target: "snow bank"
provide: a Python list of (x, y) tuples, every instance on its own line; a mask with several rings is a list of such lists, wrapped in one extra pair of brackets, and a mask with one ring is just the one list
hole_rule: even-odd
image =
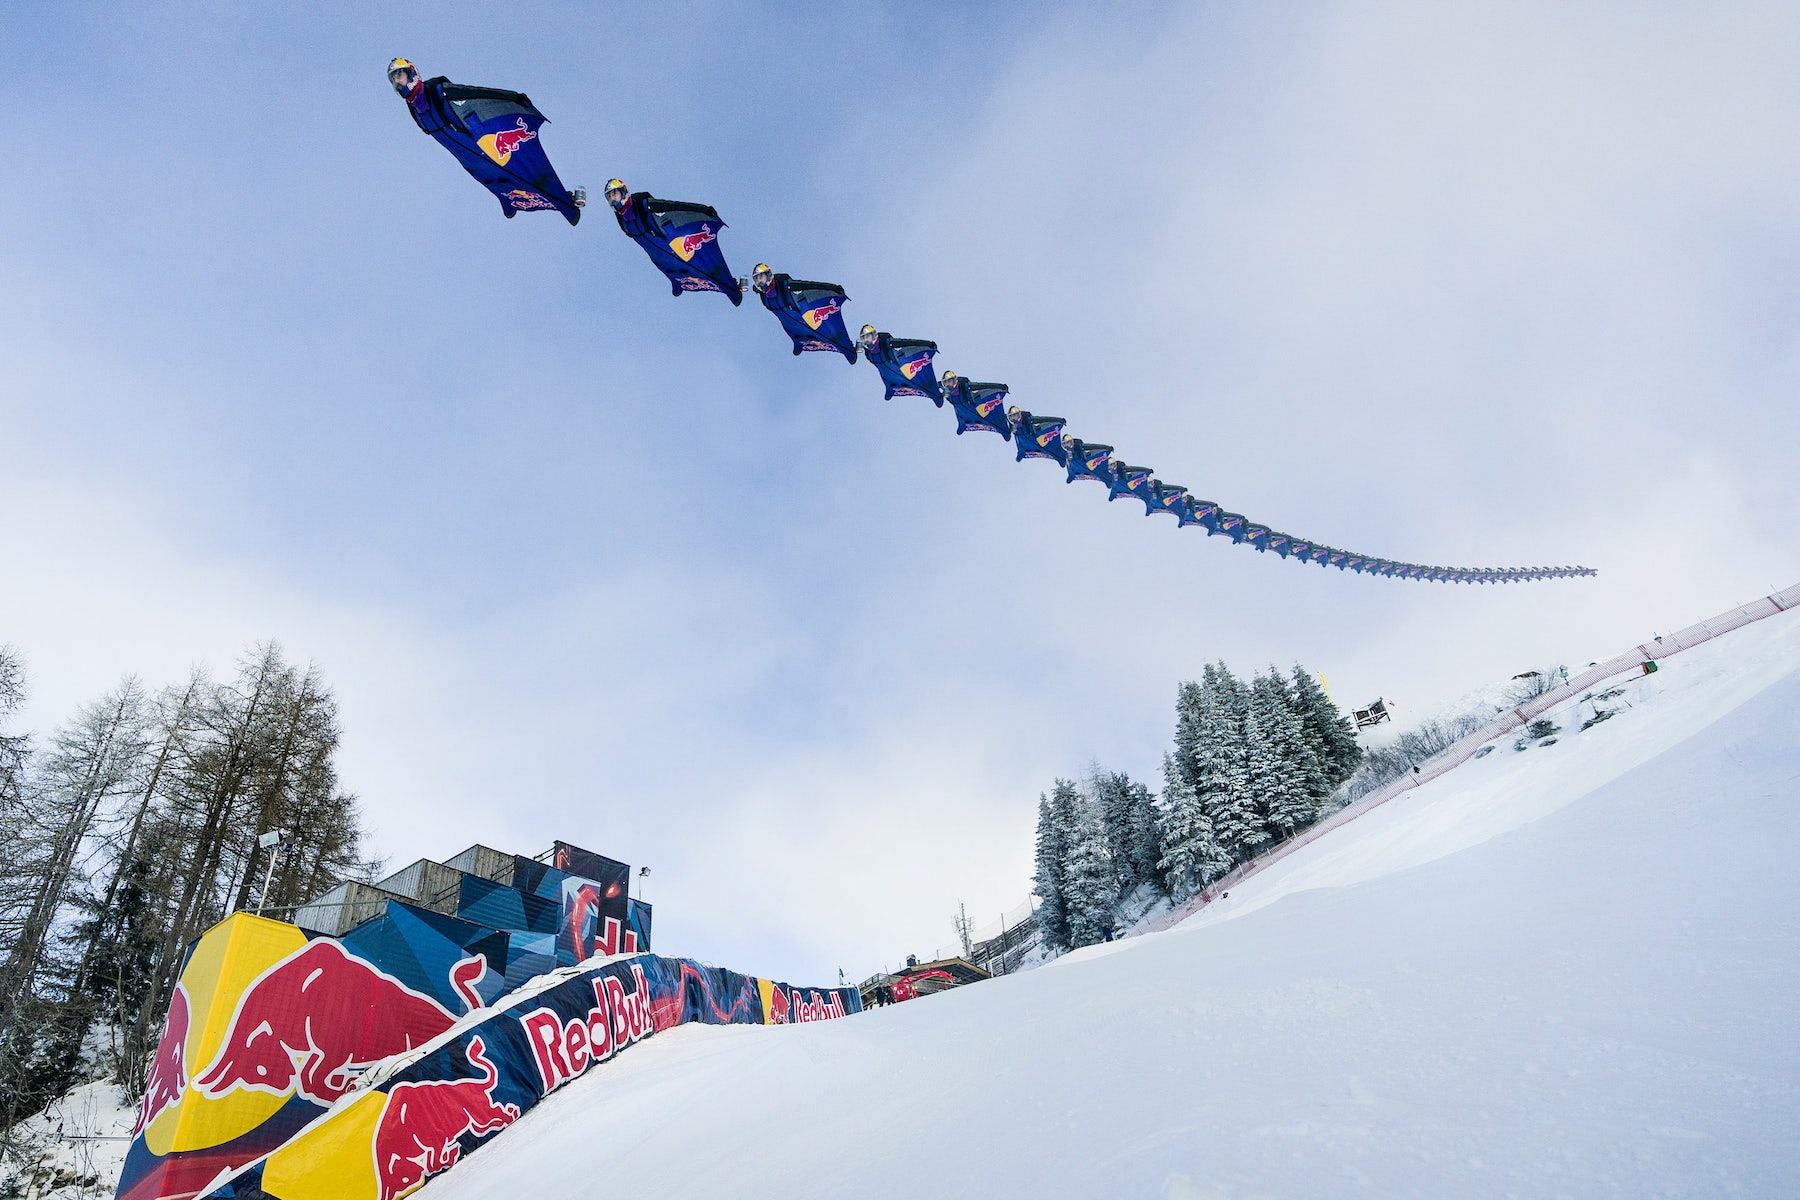
[(468, 1163), (426, 1187), (427, 1200), (512, 1194), (682, 1196), (729, 1190), (797, 1195), (1258, 1197), (1800, 1195), (1800, 1039), (1792, 1017), (1800, 983), (1800, 872), (1800, 619), (1784, 615), (1682, 655), (1628, 688), (1614, 718), (1543, 748), (1497, 749), (1303, 849), (1176, 930), (1074, 952), (1047, 967), (842, 1021), (786, 1028), (697, 1028), (653, 1039), (630, 1058), (574, 1084)]
[(21, 1153), (7, 1158), (0, 1170), (0, 1194), (22, 1194), (44, 1200), (85, 1200), (96, 1197), (111, 1197), (129, 1145), (137, 1108), (111, 1082), (99, 1081), (82, 1085), (14, 1128)]

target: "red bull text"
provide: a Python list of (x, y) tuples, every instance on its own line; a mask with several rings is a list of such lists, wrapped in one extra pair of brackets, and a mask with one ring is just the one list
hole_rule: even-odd
[(801, 1023), (840, 1018), (846, 1016), (841, 997), (834, 993), (813, 992), (809, 995), (801, 989), (790, 989), (777, 985), (771, 990), (771, 1011), (766, 1015), (769, 1024)]
[(543, 1006), (519, 1017), (532, 1049), (540, 1079), (541, 1093), (545, 1095), (655, 1031), (649, 985), (642, 967), (635, 963), (630, 966), (633, 988), (628, 992), (617, 974), (604, 974), (593, 979), (594, 1000), (585, 1015), (564, 1021), (553, 1009)]

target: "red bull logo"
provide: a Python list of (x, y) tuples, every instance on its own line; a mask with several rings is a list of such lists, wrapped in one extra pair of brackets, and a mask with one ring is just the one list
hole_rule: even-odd
[(466, 1135), (485, 1136), (505, 1128), (518, 1119), (521, 1110), (514, 1104), (495, 1104), (492, 1092), (499, 1077), (481, 1037), (471, 1037), (466, 1058), (480, 1073), (472, 1078), (401, 1082), (390, 1089), (373, 1140), (379, 1200), (396, 1200), (418, 1189), (428, 1177), (448, 1169), (461, 1159), (460, 1138)]
[(594, 1001), (585, 1014), (564, 1021), (555, 1010), (544, 1006), (519, 1017), (533, 1053), (541, 1083), (540, 1094), (546, 1095), (635, 1042), (652, 1035), (656, 1028), (648, 981), (640, 964), (630, 964), (633, 989), (628, 992), (618, 974), (606, 973), (593, 979)]
[(838, 1018), (846, 1015), (841, 995), (816, 991), (809, 995), (800, 989), (788, 989), (778, 985), (771, 989), (771, 1004), (767, 1019), (769, 1024), (802, 1023)]
[(1039, 447), (1049, 449), (1055, 443), (1060, 442), (1061, 432), (1060, 428), (1053, 428), (1047, 432), (1037, 436), (1035, 440)]
[(430, 997), (414, 991), (330, 939), (319, 939), (265, 971), (240, 996), (224, 1040), (213, 1062), (194, 1081), (198, 1091), (214, 1099), (239, 1088), (282, 1096), (290, 1092), (327, 1106), (348, 1091), (359, 1068), (424, 1044), (453, 1025), (453, 1016)]
[(834, 299), (802, 313), (802, 318), (810, 329), (817, 331), (824, 322), (841, 310), (841, 302)]
[(507, 200), (513, 209), (520, 211), (543, 210), (554, 209), (555, 205), (539, 193), (522, 189), (513, 189), (507, 193)]
[(691, 261), (694, 256), (705, 244), (716, 240), (716, 234), (709, 225), (703, 224), (699, 232), (677, 237), (670, 241), (671, 250), (685, 263)]
[(140, 1134), (164, 1109), (178, 1101), (186, 1085), (185, 1056), (190, 1020), (189, 1002), (185, 987), (178, 983), (172, 997), (169, 1010), (147, 1078), (145, 1095), (140, 1103), (133, 1131), (134, 1136)]
[(908, 360), (899, 364), (899, 368), (903, 376), (910, 381), (923, 371), (930, 366), (932, 360), (929, 355), (921, 355), (921, 356)]
[(526, 142), (536, 138), (536, 132), (528, 128), (524, 119), (519, 117), (516, 128), (483, 135), (478, 140), (478, 144), (485, 154), (498, 165), (506, 165), (515, 151)]
[(1089, 471), (1096, 473), (1102, 473), (1110, 463), (1111, 459), (1109, 454), (1100, 454), (1089, 457), (1086, 461), (1086, 466)]
[(983, 418), (991, 418), (1000, 408), (1003, 398), (999, 396), (977, 402), (974, 406), (975, 412)]

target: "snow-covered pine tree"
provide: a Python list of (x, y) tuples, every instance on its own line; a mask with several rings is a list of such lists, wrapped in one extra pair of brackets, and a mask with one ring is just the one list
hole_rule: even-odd
[(1084, 797), (1072, 783), (1059, 779), (1053, 790), (1050, 808), (1052, 819), (1061, 826), (1065, 839), (1066, 852), (1063, 864), (1062, 891), (1068, 923), (1068, 942), (1074, 948), (1104, 940), (1103, 926), (1111, 925), (1118, 893), (1114, 866), (1109, 852), (1103, 818), (1098, 806)]
[(1252, 690), (1262, 689), (1281, 755), (1296, 765), (1301, 773), (1307, 793), (1317, 809), (1334, 788), (1328, 781), (1327, 769), (1319, 756), (1313, 740), (1300, 716), (1298, 698), (1287, 679), (1272, 664), (1266, 676), (1258, 676)]
[(1126, 779), (1122, 774), (1107, 771), (1096, 762), (1090, 764), (1086, 785), (1086, 793), (1099, 810), (1105, 832), (1109, 853), (1118, 876), (1118, 888), (1121, 893), (1127, 892), (1137, 884), (1130, 856), (1131, 819), (1125, 787)]
[(1162, 874), (1159, 868), (1162, 846), (1156, 810), (1156, 794), (1143, 783), (1125, 779), (1124, 786), (1131, 815), (1132, 835), (1128, 852), (1132, 860), (1133, 875), (1141, 882), (1148, 882), (1162, 890)]
[(1278, 674), (1257, 677), (1251, 687), (1247, 725), (1251, 778), (1268, 828), (1275, 841), (1284, 840), (1316, 819), (1319, 800), (1307, 784), (1322, 782), (1316, 759), (1293, 712), (1286, 686)]
[(1176, 706), (1177, 718), (1173, 758), (1183, 781), (1197, 792), (1201, 792), (1202, 726), (1204, 713), (1209, 703), (1209, 693), (1214, 668), (1208, 664), (1203, 673), (1204, 685), (1190, 680), (1179, 684)]
[(1063, 892), (1064, 864), (1067, 855), (1066, 836), (1048, 797), (1040, 793), (1035, 855), (1034, 892), (1039, 900), (1037, 916), (1041, 936), (1045, 945), (1055, 951), (1070, 948), (1067, 911)]
[(1153, 796), (1149, 789), (1132, 781), (1126, 773), (1108, 771), (1095, 764), (1090, 771), (1087, 791), (1099, 807), (1105, 828), (1108, 847), (1118, 878), (1119, 892), (1124, 895), (1145, 882), (1160, 886), (1160, 873), (1156, 865), (1161, 851), (1155, 816), (1151, 808)]
[(1158, 863), (1165, 890), (1176, 900), (1185, 899), (1231, 868), (1231, 858), (1217, 842), (1212, 824), (1192, 786), (1185, 781), (1172, 754), (1164, 754), (1164, 789), (1156, 808), (1162, 851)]
[(1222, 662), (1207, 668), (1204, 685), (1210, 692), (1210, 703), (1205, 707), (1201, 733), (1206, 761), (1204, 786), (1198, 790), (1220, 844), (1239, 862), (1253, 856), (1271, 837), (1251, 778), (1248, 738), (1248, 699), (1246, 687)]
[(1294, 711), (1299, 718), (1323, 770), (1328, 794), (1351, 775), (1361, 761), (1363, 753), (1353, 725), (1337, 708), (1313, 674), (1296, 663), (1292, 675)]

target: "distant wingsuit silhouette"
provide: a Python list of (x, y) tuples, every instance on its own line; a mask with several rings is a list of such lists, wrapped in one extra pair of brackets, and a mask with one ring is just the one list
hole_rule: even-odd
[[(929, 340), (900, 338), (866, 324), (852, 339), (843, 312), (849, 298), (842, 286), (793, 278), (759, 262), (749, 280), (767, 310), (777, 318), (796, 356), (809, 352), (838, 353), (854, 365), (860, 352), (879, 373), (886, 399), (922, 397), (953, 411), (957, 433), (992, 432), (1013, 445), (1015, 460), (1046, 459), (1066, 469), (1066, 482), (1092, 480), (1106, 486), (1109, 501), (1127, 497), (1143, 501), (1146, 515), (1169, 514), (1177, 522), (1278, 557), (1375, 576), (1443, 582), (1501, 583), (1595, 575), (1588, 567), (1458, 568), (1402, 562), (1342, 550), (1273, 530), (1156, 477), (1153, 470), (1114, 457), (1114, 447), (1068, 436), (1064, 419), (1006, 406), (1009, 390), (1004, 384), (975, 382), (935, 367), (938, 345)], [(546, 119), (523, 93), (454, 84), (442, 76), (424, 81), (408, 59), (394, 59), (388, 77), (419, 128), (448, 150), (465, 170), (499, 199), (505, 217), (532, 211), (557, 211), (573, 226), (579, 221), (586, 193), (563, 187), (539, 139)], [(643, 248), (674, 293), (717, 292), (739, 306), (745, 285), (726, 264), (720, 234), (727, 227), (710, 205), (660, 199), (612, 179), (604, 193), (622, 231)]]

